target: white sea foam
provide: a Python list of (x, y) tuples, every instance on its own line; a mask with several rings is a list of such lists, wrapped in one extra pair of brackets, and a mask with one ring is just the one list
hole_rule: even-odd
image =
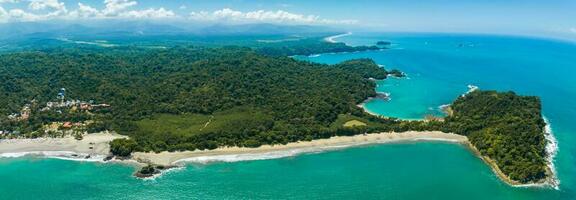
[(174, 164), (195, 163), (201, 164), (205, 164), (217, 162), (239, 162), (243, 161), (266, 160), (283, 158), (287, 157), (291, 157), (303, 154), (311, 154), (337, 150), (351, 147), (367, 145), (374, 144), (378, 144), (391, 143), (405, 141), (437, 141), (455, 143), (459, 141), (454, 139), (435, 138), (429, 137), (431, 138), (418, 138), (407, 140), (400, 139), (396, 141), (395, 140), (369, 141), (351, 144), (342, 145), (338, 145), (318, 147), (300, 148), (294, 149), (260, 153), (251, 153), (228, 155), (203, 156), (183, 159), (174, 162)]
[(352, 146), (363, 145), (361, 144), (356, 144), (352, 145), (339, 145), (322, 147), (306, 148), (302, 148), (261, 153), (251, 153), (228, 155), (204, 156), (189, 158), (182, 159), (175, 162), (173, 164), (192, 163), (206, 164), (216, 162), (237, 162), (244, 161), (265, 160), (276, 159), (296, 156), (302, 154), (306, 154), (322, 152), (329, 150), (335, 150), (344, 148)]
[(30, 155), (33, 156), (60, 156), (76, 154), (74, 152), (66, 151), (31, 151), (30, 152), (26, 152), (6, 153), (2, 153), (1, 152), (0, 157), (5, 158), (14, 158), (26, 156)]
[(16, 158), (25, 156), (31, 154), (31, 152), (20, 152), (16, 153), (4, 153), (0, 154), (0, 158)]
[(449, 115), (447, 108), (448, 108), (452, 105), (450, 104), (444, 104), (439, 106), (438, 105), (438, 110), (443, 113)]
[(185, 168), (183, 167), (173, 167), (165, 170), (161, 170), (161, 172), (157, 174), (151, 175), (153, 176), (142, 178), (138, 178), (146, 181), (154, 181), (158, 178), (164, 175), (175, 172), (179, 171)]
[(547, 143), (546, 148), (547, 157), (546, 158), (547, 164), (550, 169), (552, 173), (552, 177), (543, 183), (534, 183), (518, 185), (514, 185), (514, 187), (551, 187), (559, 191), (559, 186), (560, 182), (558, 178), (557, 179), (557, 174), (554, 163), (554, 159), (558, 151), (558, 145), (556, 138), (554, 137), (552, 129), (549, 120), (543, 116), (543, 118), (546, 124), (544, 132)]
[(0, 158), (15, 158), (27, 156), (37, 156), (56, 159), (76, 161), (85, 162), (102, 162), (106, 156), (102, 155), (83, 154), (69, 151), (32, 151), (30, 152), (5, 153), (0, 153)]
[(436, 141), (449, 142), (458, 143), (459, 141), (455, 139), (438, 138), (417, 138), (412, 140), (417, 141)]
[(450, 106), (450, 104), (445, 104), (438, 106), (438, 109), (443, 110)]
[(474, 85), (471, 85), (471, 84), (467, 86), (469, 89), (463, 96), (464, 96), (479, 89), (479, 87)]
[(547, 118), (543, 116), (543, 118), (546, 124), (544, 132), (545, 132), (545, 137), (547, 141), (546, 148), (547, 157), (546, 158), (547, 163), (552, 173), (552, 178), (548, 184), (554, 188), (559, 189), (560, 180), (557, 177), (557, 173), (555, 167), (554, 160), (559, 150), (558, 146), (558, 142), (553, 133), (550, 122)]
[(261, 153), (245, 154), (226, 155), (210, 156), (204, 156), (184, 159), (176, 161), (175, 163), (196, 163), (205, 164), (215, 162), (235, 162), (242, 161), (261, 160), (276, 159), (278, 158), (289, 157), (304, 153), (302, 150), (288, 150), (286, 151), (281, 151)]

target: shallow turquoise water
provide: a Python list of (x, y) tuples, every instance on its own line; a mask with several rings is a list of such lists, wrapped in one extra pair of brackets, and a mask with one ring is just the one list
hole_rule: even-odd
[(535, 193), (550, 195), (548, 190), (538, 189), (511, 188), (499, 181), (485, 164), (473, 155), (463, 146), (438, 143), (426, 143), (414, 144), (407, 143), (401, 144), (375, 145), (336, 151), (273, 160), (251, 161), (232, 163), (218, 163), (206, 165), (192, 165), (179, 171), (171, 172), (155, 180), (143, 181), (130, 177), (133, 168), (121, 165), (82, 163), (71, 161), (23, 158), (0, 161), (1, 199), (202, 199), (420, 199), (424, 198), (433, 199), (487, 199), (513, 199), (517, 197), (524, 199), (533, 199)]
[(418, 119), (428, 114), (439, 115), (438, 106), (449, 103), (455, 98), (468, 90), (467, 85), (476, 85), (483, 89), (513, 90), (525, 95), (536, 95), (542, 97), (545, 116), (550, 120), (554, 133), (559, 141), (560, 150), (556, 159), (556, 167), (561, 181), (560, 190), (541, 188), (514, 188), (502, 183), (481, 160), (475, 157), (463, 146), (435, 142), (376, 145), (269, 160), (190, 165), (182, 170), (171, 172), (153, 181), (143, 181), (131, 177), (133, 167), (116, 164), (83, 163), (52, 159), (20, 158), (0, 159), (0, 199), (241, 199), (572, 199), (576, 198), (576, 151), (575, 142), (576, 124), (571, 123), (576, 117), (576, 56), (576, 45), (563, 42), (510, 37), (469, 35), (381, 34), (357, 34), (339, 39), (353, 45), (372, 44), (379, 40), (389, 40), (395, 43), (394, 50), (338, 54), (327, 54), (312, 58), (300, 57), (315, 62), (334, 63), (353, 58), (371, 58), (389, 68), (397, 68), (407, 73), (410, 79), (391, 79), (378, 82), (377, 90), (391, 93), (392, 101), (370, 101), (366, 106), (371, 112), (407, 119)]

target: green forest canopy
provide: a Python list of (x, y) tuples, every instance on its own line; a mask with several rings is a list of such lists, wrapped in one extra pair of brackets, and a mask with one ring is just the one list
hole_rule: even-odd
[[(353, 60), (334, 65), (326, 65), (300, 61), (282, 56), (266, 56), (251, 49), (236, 47), (214, 48), (187, 48), (182, 47), (163, 50), (143, 50), (108, 52), (72, 50), (11, 53), (0, 56), (0, 129), (20, 132), (31, 137), (43, 134), (43, 126), (52, 122), (94, 120), (88, 131), (111, 130), (130, 136), (132, 140), (119, 140), (112, 143), (113, 152), (126, 156), (132, 151), (172, 151), (216, 148), (220, 146), (238, 146), (255, 147), (265, 144), (278, 144), (336, 136), (361, 134), (369, 132), (438, 130), (466, 135), (482, 154), (495, 160), (504, 173), (521, 182), (537, 181), (545, 177), (543, 122), (541, 118), (539, 98), (533, 97), (522, 97), (512, 93), (504, 93), (477, 91), (457, 99), (453, 105), (454, 114), (442, 122), (405, 121), (375, 117), (367, 114), (356, 106), (367, 98), (375, 96), (375, 83), (367, 78), (385, 79), (391, 72), (379, 67), (372, 60), (364, 59)], [(82, 113), (65, 110), (61, 113), (40, 110), (46, 102), (55, 100), (59, 88), (67, 88), (67, 97), (110, 104), (111, 108), (88, 113)], [(29, 102), (33, 113), (29, 119), (19, 121), (7, 118), (9, 114), (19, 112)], [(367, 125), (344, 127), (345, 123), (354, 120)], [(393, 74), (402, 75), (397, 70)]]

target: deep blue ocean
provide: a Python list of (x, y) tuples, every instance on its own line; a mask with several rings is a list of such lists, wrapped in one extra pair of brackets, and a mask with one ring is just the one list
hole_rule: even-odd
[(351, 45), (371, 45), (381, 40), (392, 41), (392, 49), (381, 51), (330, 54), (296, 58), (330, 64), (356, 58), (371, 58), (388, 69), (399, 69), (407, 74), (408, 78), (383, 80), (378, 82), (378, 91), (390, 93), (391, 101), (374, 100), (364, 105), (370, 112), (405, 119), (422, 119), (426, 114), (442, 115), (438, 107), (449, 103), (468, 90), (468, 85), (473, 85), (485, 90), (514, 91), (522, 95), (534, 95), (542, 98), (544, 115), (549, 121), (554, 134), (558, 141), (559, 149), (554, 163), (560, 182), (559, 189), (535, 187), (511, 187), (500, 181), (488, 167), (463, 146), (438, 142), (427, 142), (374, 145), (267, 160), (258, 160), (234, 162), (219, 162), (207, 164), (190, 164), (186, 168), (171, 172), (154, 180), (143, 181), (132, 177), (133, 167), (119, 164), (90, 163), (25, 157), (17, 158), (0, 158), (0, 199), (254, 199), (497, 199), (576, 199), (576, 122), (576, 44), (564, 41), (505, 36), (389, 33), (383, 34), (356, 34), (338, 39)]

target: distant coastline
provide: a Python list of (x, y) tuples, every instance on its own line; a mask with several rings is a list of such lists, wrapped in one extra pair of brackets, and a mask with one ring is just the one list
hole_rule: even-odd
[(327, 37), (323, 40), (330, 43), (338, 43), (338, 41), (334, 40), (338, 38), (347, 36), (352, 35), (352, 32), (346, 32), (348, 33), (340, 34), (336, 35)]

